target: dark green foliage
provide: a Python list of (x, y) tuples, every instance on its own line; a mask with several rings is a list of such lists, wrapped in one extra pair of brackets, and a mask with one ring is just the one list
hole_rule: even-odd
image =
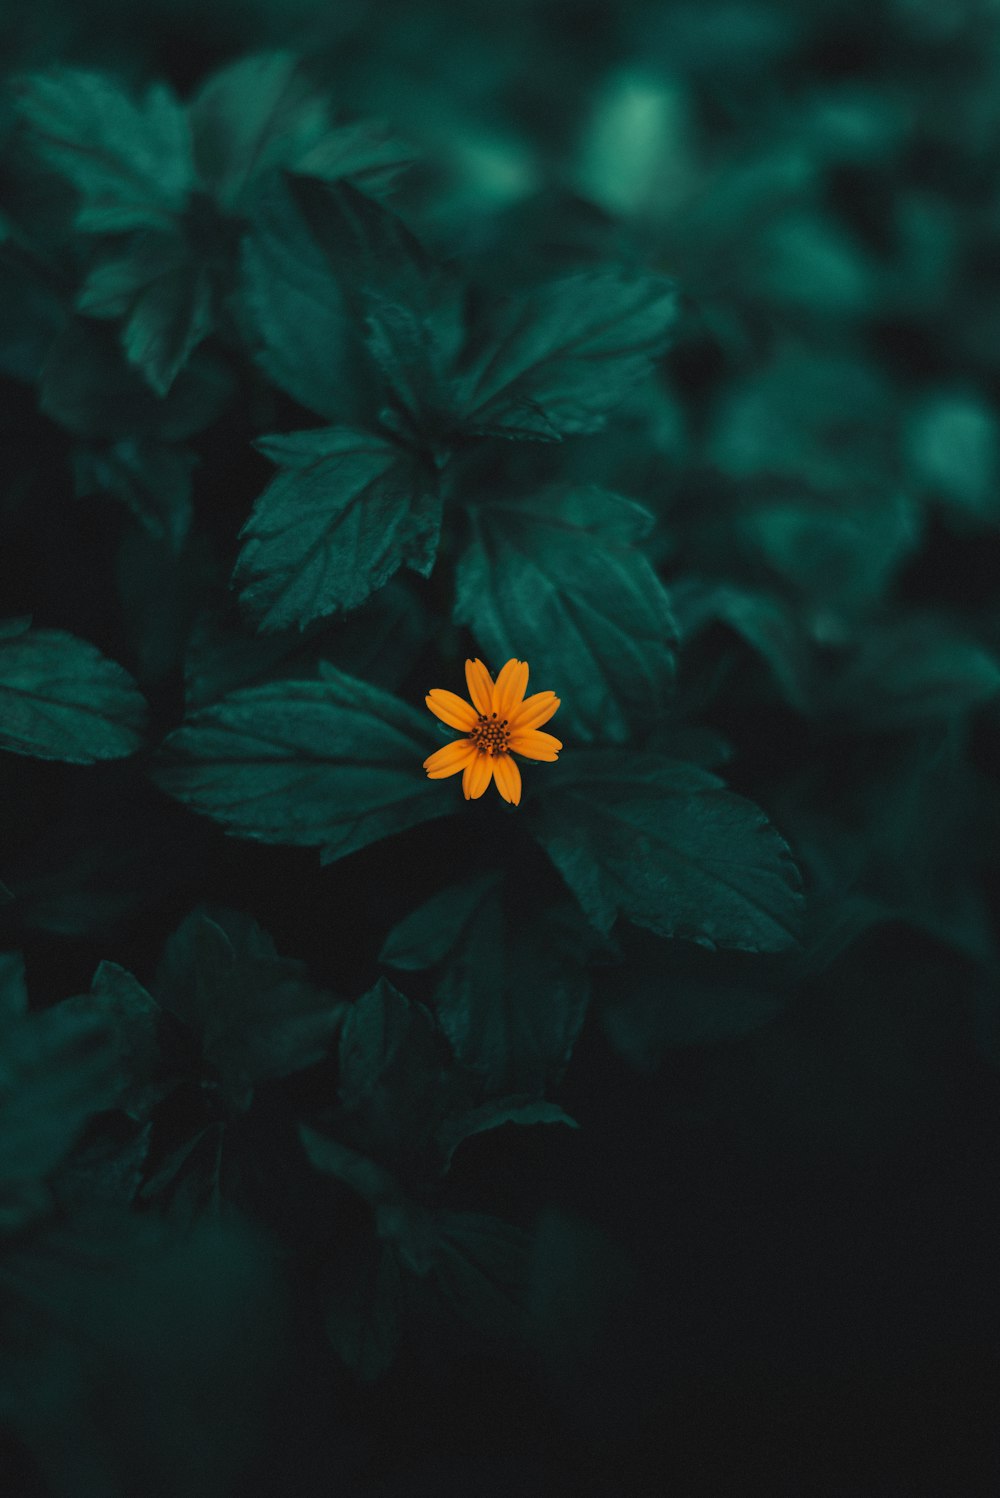
[(539, 838), (598, 930), (608, 932), (620, 914), (662, 936), (679, 936), (717, 946), (753, 951), (779, 951), (796, 943), (802, 903), (799, 876), (788, 847), (757, 806), (723, 789), (719, 779), (705, 770), (648, 754), (593, 751), (579, 754), (561, 773), (536, 811)]
[(146, 714), (146, 705), (130, 675), (87, 642), (57, 630), (34, 629), (28, 619), (5, 622), (0, 628), (0, 747), (14, 753), (80, 764), (130, 755), (140, 746)]
[[(995, 1178), (1000, 1146), (1000, 535), (999, 18), (974, 0), (755, 0), (467, 5), (453, 0), (42, 2), (0, 9), (0, 1371), (0, 1488), (12, 1498), (482, 1498), (661, 1493), (667, 1498), (974, 1498), (998, 1490)], [(425, 775), (423, 762), (474, 731), (466, 709), (429, 691), (479, 695), (477, 658), (496, 676), (512, 659), (555, 713), (519, 746), (520, 802)]]
[(327, 665), (320, 681), (282, 681), (238, 691), (195, 714), (168, 739), (154, 778), (165, 790), (239, 834), (261, 841), (319, 847), (325, 862), (342, 857), (373, 841), (449, 811), (418, 769), (431, 746), (427, 724), (408, 705)]
[(242, 533), (244, 542), (235, 578), (245, 609), (261, 629), (273, 630), (293, 624), (303, 625), (319, 615), (358, 606), (405, 562), (426, 576), (433, 566), (440, 526), (440, 505), (431, 480), (404, 450), (369, 433), (347, 428), (329, 428), (261, 439), (257, 445), (282, 471), (258, 501)]
[(546, 491), (528, 502), (479, 505), (469, 513), (474, 537), (458, 563), (455, 618), (468, 624), (496, 662), (521, 653), (529, 657), (534, 687), (557, 688), (566, 705), (559, 718), (585, 739), (626, 740), (631, 723), (645, 727), (662, 714), (673, 676), (674, 626), (666, 593), (638, 544), (650, 530), (653, 518), (636, 503), (593, 488)]

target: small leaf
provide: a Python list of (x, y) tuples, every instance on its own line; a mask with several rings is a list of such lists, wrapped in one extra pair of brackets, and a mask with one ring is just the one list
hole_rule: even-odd
[(70, 1001), (82, 1014), (89, 1014), (104, 1021), (108, 1026), (116, 1045), (119, 1073), (116, 1104), (137, 1120), (144, 1121), (172, 1084), (161, 1072), (159, 1029), (161, 1014), (160, 1006), (133, 975), (116, 963), (102, 962), (94, 975), (89, 995)]
[(327, 666), (322, 681), (279, 681), (238, 691), (194, 715), (167, 739), (163, 756), (153, 775), (164, 790), (241, 836), (259, 841), (321, 848), (324, 863), (340, 858), (378, 839), (454, 810), (422, 772), (422, 761), (435, 746), (423, 717), (390, 695)]
[(235, 215), (250, 211), (260, 179), (277, 166), (327, 180), (352, 177), (370, 187), (387, 185), (407, 162), (407, 154), (386, 128), (365, 122), (339, 127), (332, 124), (328, 104), (293, 53), (278, 51), (241, 58), (215, 73), (204, 83), (188, 109), (195, 157), (201, 179), (210, 187), (222, 211)]
[(121, 440), (106, 448), (81, 446), (73, 454), (74, 489), (78, 497), (109, 493), (126, 506), (149, 534), (156, 539), (168, 541), (175, 549), (181, 546), (189, 530), (191, 515), (192, 471), (198, 459), (190, 449), (143, 438)]
[(18, 107), (29, 128), (31, 142), (38, 155), (63, 175), (81, 193), (76, 225), (86, 232), (109, 233), (156, 225), (168, 226), (183, 206), (194, 179), (190, 143), (184, 112), (165, 85), (153, 85), (138, 104), (111, 77), (95, 72), (59, 67), (21, 79), (17, 88)]
[(404, 563), (426, 576), (434, 565), (442, 507), (431, 483), (412, 458), (394, 443), (352, 428), (327, 428), (259, 440), (258, 447), (282, 469), (258, 501), (242, 533), (243, 545), (234, 578), (245, 607), (261, 629), (274, 630), (360, 605)]
[(632, 722), (647, 724), (663, 710), (673, 681), (675, 630), (666, 593), (637, 544), (653, 524), (651, 515), (637, 503), (596, 488), (559, 488), (545, 490), (530, 502), (479, 505), (470, 512), (474, 538), (460, 559), (456, 581), (455, 620), (468, 624), (495, 664), (515, 655), (529, 659), (536, 687), (554, 689), (563, 701), (559, 718), (585, 739), (625, 740)]
[(529, 289), (488, 310), (471, 332), (456, 385), (457, 412), (465, 430), (513, 437), (555, 440), (570, 434), (596, 431), (667, 345), (677, 310), (672, 282), (653, 276), (630, 278), (616, 272), (599, 271), (580, 274)]
[(158, 396), (165, 396), (196, 347), (211, 333), (215, 320), (213, 290), (207, 269), (194, 257), (180, 234), (149, 231), (133, 235), (118, 255), (99, 261), (89, 274), (77, 298), (77, 310), (100, 319), (122, 319), (120, 337), (128, 362), (140, 370)]
[(683, 937), (708, 945), (752, 951), (779, 951), (796, 945), (802, 905), (801, 880), (789, 848), (757, 805), (726, 790), (710, 772), (647, 754), (595, 751), (578, 753), (554, 777), (534, 809), (537, 836), (598, 930), (607, 933), (620, 915), (665, 937)]
[(166, 442), (183, 441), (215, 421), (232, 396), (233, 380), (227, 370), (204, 354), (196, 355), (162, 399), (153, 392), (145, 378), (129, 365), (110, 330), (83, 318), (70, 323), (52, 345), (42, 373), (39, 402), (45, 414), (75, 435), (86, 439), (134, 442), (150, 437)]
[(141, 745), (146, 705), (130, 675), (87, 642), (58, 630), (26, 629), (16, 635), (0, 635), (0, 747), (14, 753), (80, 764), (129, 756)]
[(383, 978), (347, 1010), (341, 1032), (339, 1051), (340, 1076), (339, 1093), (342, 1105), (354, 1119), (353, 1133), (373, 1157), (405, 1171), (414, 1165), (427, 1148), (443, 1113), (448, 1110), (450, 1054), (427, 1008), (408, 999)]
[(465, 1321), (489, 1338), (506, 1341), (524, 1334), (526, 1327), (528, 1296), (530, 1237), (524, 1230), (490, 1215), (441, 1209), (432, 1215), (435, 1243), (432, 1273), (439, 1292), (447, 1304)]
[(0, 1230), (16, 1228), (35, 1213), (43, 1201), (37, 1189), (72, 1146), (89, 1117), (114, 1105), (116, 1095), (115, 1054), (109, 1029), (97, 1016), (77, 1013), (71, 1005), (61, 1004), (38, 1013), (24, 1015), (0, 1033)]

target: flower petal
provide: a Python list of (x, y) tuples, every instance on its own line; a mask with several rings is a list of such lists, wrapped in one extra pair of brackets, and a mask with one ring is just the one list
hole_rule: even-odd
[(454, 728), (468, 731), (475, 727), (478, 720), (476, 711), (470, 704), (456, 694), (444, 689), (432, 689), (425, 698), (426, 705), (439, 719)]
[(514, 805), (520, 804), (522, 785), (520, 771), (515, 761), (507, 755), (499, 755), (493, 762), (493, 776), (500, 794), (506, 801)]
[(509, 749), (530, 759), (553, 762), (557, 759), (558, 751), (563, 747), (561, 742), (551, 734), (531, 729), (527, 730), (520, 729), (511, 735), (509, 741)]
[(463, 769), (476, 754), (474, 746), (466, 738), (449, 743), (436, 751), (422, 763), (430, 778), (445, 778)]
[(477, 799), (482, 796), (489, 784), (492, 774), (493, 761), (489, 755), (476, 751), (472, 759), (466, 764), (463, 777), (463, 792), (466, 799)]
[(471, 699), (478, 713), (489, 715), (492, 711), (493, 688), (494, 684), (489, 672), (481, 660), (467, 660), (465, 667), (466, 679)]
[(506, 662), (498, 675), (493, 695), (493, 709), (500, 719), (510, 719), (523, 699), (529, 672), (528, 664), (513, 658)]
[(511, 733), (539, 727), (553, 716), (560, 705), (560, 700), (551, 690), (534, 694), (523, 701), (510, 717)]

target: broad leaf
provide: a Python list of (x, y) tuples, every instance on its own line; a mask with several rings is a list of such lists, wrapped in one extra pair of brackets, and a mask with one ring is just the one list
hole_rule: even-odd
[[(448, 373), (458, 353), (464, 330), (462, 288), (429, 257), (400, 219), (346, 183), (330, 185), (306, 178), (276, 176), (261, 196), (243, 249), (244, 299), (248, 323), (261, 342), (260, 361), (270, 377), (303, 405), (327, 418), (343, 419), (383, 396), (364, 389), (362, 333), (399, 410), (425, 426), (432, 416), (437, 426), (447, 423), (451, 400)], [(369, 362), (366, 378), (374, 381), (377, 371)]]
[(435, 746), (424, 718), (392, 696), (328, 667), (322, 681), (278, 681), (235, 692), (196, 714), (166, 740), (164, 755), (153, 774), (161, 787), (196, 810), (214, 818), (235, 834), (260, 841), (322, 848), (323, 862), (333, 861), (380, 838), (453, 810), (421, 770), (422, 761)]
[(0, 748), (19, 754), (80, 764), (129, 756), (141, 745), (146, 705), (130, 675), (87, 642), (58, 630), (32, 629), (27, 620), (7, 622), (0, 627)]
[(456, 583), (455, 619), (468, 624), (496, 666), (513, 655), (530, 660), (534, 688), (554, 690), (563, 702), (554, 732), (565, 722), (580, 738), (625, 741), (631, 724), (647, 725), (662, 712), (673, 680), (675, 631), (667, 595), (638, 544), (653, 524), (649, 513), (636, 503), (597, 488), (548, 488), (529, 502), (479, 505), (470, 511), (473, 539), (459, 561)]
[(430, 476), (399, 446), (369, 433), (341, 427), (261, 439), (257, 446), (282, 469), (258, 501), (242, 533), (243, 545), (234, 578), (245, 608), (261, 629), (274, 630), (359, 605), (404, 563), (426, 576), (434, 563), (442, 510)]
[(554, 440), (570, 434), (596, 431), (667, 345), (676, 315), (675, 295), (671, 282), (651, 275), (629, 279), (618, 272), (600, 271), (581, 274), (532, 288), (486, 310), (471, 332), (456, 385), (457, 416), (465, 430), (514, 437)]
[(705, 945), (752, 951), (778, 951), (796, 945), (802, 901), (800, 876), (787, 845), (758, 806), (730, 792), (709, 772), (648, 754), (596, 751), (577, 753), (534, 806), (536, 834), (597, 929), (607, 933), (620, 915), (663, 936), (688, 938)]
[(194, 179), (189, 134), (183, 111), (165, 85), (153, 85), (138, 104), (114, 79), (96, 72), (59, 67), (21, 79), (17, 93), (19, 111), (28, 124), (31, 143), (37, 154), (75, 186), (81, 197), (76, 224), (85, 231), (104, 233), (156, 226), (167, 227), (183, 206)]
[(538, 1095), (562, 1075), (582, 1024), (589, 994), (584, 943), (560, 906), (540, 910), (519, 899), (515, 887), (504, 892), (494, 875), (461, 884), (447, 887), (412, 913), (388, 935), (380, 958), (392, 967), (434, 970), (433, 1008), (458, 1057), (478, 1074), (489, 1093)]

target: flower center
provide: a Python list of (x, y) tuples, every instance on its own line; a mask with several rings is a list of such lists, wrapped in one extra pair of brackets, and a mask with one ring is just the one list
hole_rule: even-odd
[(487, 754), (494, 757), (508, 753), (509, 728), (507, 719), (498, 720), (496, 712), (489, 716), (479, 713), (477, 725), (469, 732), (469, 740), (476, 748), (480, 754)]

